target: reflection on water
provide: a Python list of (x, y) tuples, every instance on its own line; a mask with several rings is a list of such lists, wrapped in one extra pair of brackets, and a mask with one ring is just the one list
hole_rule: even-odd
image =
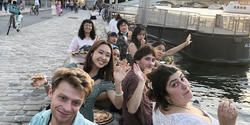
[(242, 66), (233, 66), (215, 65), (208, 63), (197, 62), (193, 60), (187, 58), (183, 58), (184, 56), (177, 54), (175, 57), (176, 65), (183, 70), (188, 79), (192, 85), (192, 90), (194, 95), (194, 99), (199, 100), (203, 109), (207, 111), (215, 117), (217, 117), (217, 111), (218, 101), (222, 98), (234, 99), (236, 107), (237, 107), (239, 111), (239, 115), (237, 121), (237, 125), (249, 125), (250, 123), (250, 69), (250, 65)]

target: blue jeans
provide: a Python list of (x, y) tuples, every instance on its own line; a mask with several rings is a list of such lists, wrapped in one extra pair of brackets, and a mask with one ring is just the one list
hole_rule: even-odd
[(4, 2), (4, 8), (7, 13), (8, 3), (9, 2)]

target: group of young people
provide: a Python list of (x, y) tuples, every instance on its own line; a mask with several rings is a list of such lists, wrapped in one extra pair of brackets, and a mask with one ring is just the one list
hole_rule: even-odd
[[(147, 42), (146, 31), (145, 27), (138, 25), (131, 31), (129, 29), (129, 23), (124, 19), (119, 19), (117, 23), (118, 34), (114, 32), (108, 33), (107, 40), (101, 40), (96, 34), (94, 24), (91, 20), (87, 19), (82, 22), (78, 34), (73, 40), (68, 50), (71, 56), (75, 56), (79, 51), (83, 55), (82, 59), (83, 65), (80, 70), (79, 65), (70, 65), (70, 68), (60, 68), (54, 74), (51, 85), (47, 85), (47, 78), (33, 80), (32, 85), (38, 88), (43, 85), (47, 91), (48, 95), (51, 99), (50, 109), (41, 112), (34, 116), (30, 122), (30, 125), (93, 125), (93, 109), (107, 102), (110, 104), (105, 110), (111, 110), (112, 106), (115, 110), (120, 113), (119, 124), (122, 125), (176, 125), (235, 125), (236, 120), (238, 113), (236, 108), (227, 101), (220, 103), (218, 109), (218, 121), (213, 117), (198, 107), (193, 106), (190, 102), (193, 97), (190, 84), (181, 71), (172, 62), (165, 64), (160, 63), (161, 59), (167, 56), (171, 56), (191, 43), (191, 35), (188, 35), (185, 42), (173, 48), (166, 51), (166, 44), (163, 42), (156, 42), (151, 45)], [(113, 122), (112, 124), (118, 124)]]

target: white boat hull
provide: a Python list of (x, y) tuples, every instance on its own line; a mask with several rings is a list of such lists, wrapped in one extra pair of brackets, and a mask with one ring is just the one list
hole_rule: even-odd
[(241, 13), (250, 14), (250, 5), (243, 5), (236, 1), (234, 2), (230, 2), (227, 6), (223, 7), (224, 11), (224, 12), (237, 13)]

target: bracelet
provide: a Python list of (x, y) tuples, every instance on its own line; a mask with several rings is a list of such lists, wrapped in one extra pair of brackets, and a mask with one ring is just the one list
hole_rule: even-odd
[(115, 96), (122, 96), (123, 95), (123, 91), (122, 90), (120, 94), (115, 93)]

